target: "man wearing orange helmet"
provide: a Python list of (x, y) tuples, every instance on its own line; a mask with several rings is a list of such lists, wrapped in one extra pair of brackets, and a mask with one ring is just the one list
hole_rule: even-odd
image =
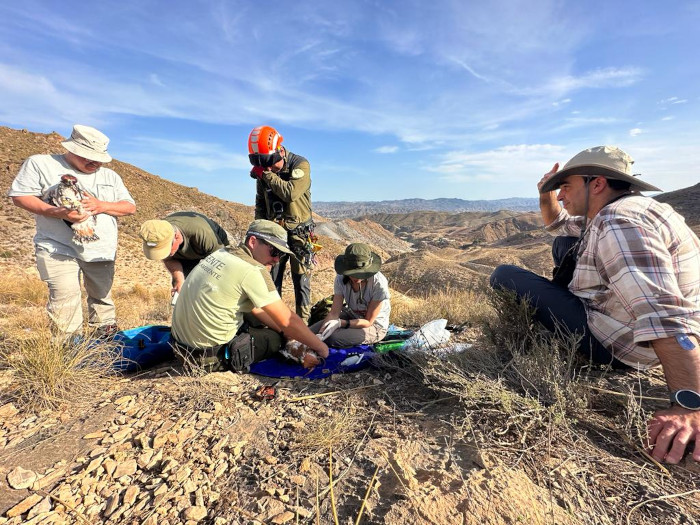
[(279, 293), (281, 294), (285, 268), (289, 260), (290, 264), (295, 296), (296, 313), (307, 322), (310, 312), (310, 300), (311, 296), (310, 275), (313, 253), (310, 239), (313, 234), (314, 223), (312, 219), (310, 189), (311, 183), (309, 162), (305, 158), (288, 151), (282, 145), (283, 137), (271, 126), (259, 126), (252, 130), (248, 140), (249, 158), (253, 167), (250, 174), (256, 180), (257, 188), (255, 207), (255, 219), (268, 219), (281, 225), (288, 231), (288, 243), (295, 256), (283, 254), (271, 271), (272, 278)]

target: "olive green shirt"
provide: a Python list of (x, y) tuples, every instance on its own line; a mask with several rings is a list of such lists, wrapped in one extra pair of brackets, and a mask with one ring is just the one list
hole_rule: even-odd
[(201, 260), (211, 253), (228, 245), (229, 241), (225, 230), (217, 223), (204, 215), (190, 211), (174, 212), (163, 219), (176, 227), (182, 233), (183, 239), (182, 243), (173, 256), (167, 259), (186, 260)]
[(311, 219), (311, 193), (310, 164), (304, 157), (287, 152), (283, 169), (278, 174), (271, 171), (265, 171), (257, 183), (257, 189), (255, 207), (255, 219), (264, 219), (276, 221), (281, 218), (284, 228), (291, 230)]
[(262, 308), (280, 299), (267, 268), (253, 259), (250, 250), (243, 244), (236, 248), (223, 248), (209, 255), (196, 266), (185, 280), (172, 316), (172, 335), (175, 340), (192, 348), (207, 348), (229, 342), (237, 333), (243, 322), (243, 314), (251, 312), (255, 308)]

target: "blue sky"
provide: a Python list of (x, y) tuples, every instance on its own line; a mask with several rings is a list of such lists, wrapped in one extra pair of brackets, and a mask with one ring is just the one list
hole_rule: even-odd
[(536, 183), (555, 161), (564, 162), (583, 148), (603, 144), (618, 144), (636, 159), (635, 170), (665, 191), (687, 187), (700, 181), (700, 59), (700, 2), (523, 1), (266, 1), (130, 0), (95, 2), (25, 0), (0, 3), (0, 125), (68, 135), (73, 123), (91, 124), (109, 135), (112, 155), (160, 176), (236, 202), (253, 204), (255, 183), (248, 177), (247, 134), (258, 124), (277, 126), (289, 150), (307, 157), (312, 164), (313, 200), (368, 200), (451, 197), (481, 199), (536, 196)]

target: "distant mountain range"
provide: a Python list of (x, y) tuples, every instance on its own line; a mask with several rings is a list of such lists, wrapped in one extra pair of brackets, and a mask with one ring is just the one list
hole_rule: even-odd
[(466, 212), (492, 212), (501, 210), (522, 211), (539, 211), (538, 198), (512, 198), (492, 200), (464, 200), (455, 198), (422, 199), (416, 198), (414, 199), (350, 202), (346, 201), (328, 201), (324, 202), (314, 201), (313, 206), (315, 213), (328, 218), (351, 218), (374, 214), (379, 212), (392, 214), (407, 213), (418, 211), (431, 211), (455, 213)]

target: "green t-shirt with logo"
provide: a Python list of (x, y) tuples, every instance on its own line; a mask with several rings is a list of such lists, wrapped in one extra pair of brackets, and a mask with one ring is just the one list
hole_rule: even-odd
[(175, 340), (192, 348), (205, 348), (226, 343), (234, 337), (243, 322), (243, 314), (268, 305), (280, 299), (266, 267), (254, 260), (249, 249), (242, 245), (237, 248), (223, 248), (210, 254), (195, 267), (184, 282), (172, 316), (172, 334)]

